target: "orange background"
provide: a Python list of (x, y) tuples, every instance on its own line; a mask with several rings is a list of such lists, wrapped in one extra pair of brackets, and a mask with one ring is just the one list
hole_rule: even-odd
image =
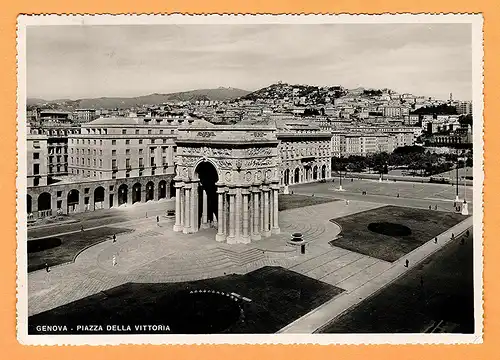
[[(498, 182), (500, 169), (495, 166), (494, 154), (500, 153), (500, 141), (494, 141), (495, 133), (500, 134), (500, 120), (495, 119), (500, 113), (499, 79), (500, 39), (500, 8), (498, 0), (421, 0), (417, 1), (401, 0), (337, 0), (333, 1), (309, 0), (300, 1), (272, 0), (249, 0), (245, 2), (234, 0), (191, 1), (181, 0), (166, 1), (132, 0), (86, 0), (81, 1), (61, 0), (16, 0), (0, 5), (0, 108), (2, 112), (0, 139), (0, 191), (2, 195), (0, 223), (3, 235), (0, 244), (0, 350), (4, 359), (122, 359), (147, 359), (159, 357), (166, 359), (291, 359), (415, 359), (500, 359), (500, 298), (500, 262), (496, 257), (500, 252), (500, 240), (493, 235), (500, 231), (500, 221), (495, 220), (495, 214), (499, 207), (497, 191), (493, 188)], [(15, 185), (16, 167), (16, 18), (18, 14), (55, 13), (175, 13), (399, 13), (483, 13), (485, 54), (484, 61), (484, 90), (485, 94), (484, 131), (485, 148), (484, 217), (484, 293), (484, 343), (480, 345), (409, 345), (403, 346), (381, 345), (325, 346), (303, 345), (292, 346), (276, 345), (254, 346), (165, 346), (53, 347), (20, 346), (16, 339), (16, 189)]]

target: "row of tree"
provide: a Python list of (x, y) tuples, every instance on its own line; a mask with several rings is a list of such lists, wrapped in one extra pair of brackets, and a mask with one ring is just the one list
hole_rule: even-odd
[[(383, 152), (371, 154), (365, 156), (351, 155), (348, 157), (334, 157), (332, 160), (332, 170), (337, 171), (343, 171), (362, 172), (367, 170), (387, 174), (390, 168), (403, 168), (416, 175), (429, 176), (451, 170), (457, 166), (462, 167), (466, 164), (461, 160), (459, 162), (459, 156), (455, 154), (438, 154), (427, 151), (422, 147), (418, 146), (409, 146), (397, 148), (391, 153)], [(469, 153), (467, 157), (467, 166), (472, 166), (472, 157)]]

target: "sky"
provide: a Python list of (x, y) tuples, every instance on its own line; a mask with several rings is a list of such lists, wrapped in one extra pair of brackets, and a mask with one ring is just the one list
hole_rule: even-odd
[(472, 100), (472, 37), (470, 24), (341, 24), (297, 25), (293, 24), (267, 25), (190, 25), (28, 26), (26, 39), (27, 59), (27, 93), (29, 98), (56, 99), (74, 99), (98, 97), (129, 97), (159, 93), (166, 93), (206, 88), (233, 87), (252, 91), (280, 81), (291, 84), (326, 85), (341, 85), (347, 88), (384, 88), (447, 100), (451, 91), (455, 99)]

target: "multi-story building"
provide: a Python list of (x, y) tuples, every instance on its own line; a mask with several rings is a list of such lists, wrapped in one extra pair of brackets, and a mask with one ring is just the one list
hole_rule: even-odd
[(44, 133), (39, 133), (37, 129), (32, 130), (28, 126), (27, 131), (27, 186), (30, 187), (47, 185), (48, 169), (47, 162), (48, 156), (47, 141), (47, 137)]
[(463, 115), (472, 115), (472, 102), (466, 101), (458, 101), (455, 106), (457, 110), (457, 113)]
[(96, 110), (94, 109), (75, 109), (73, 113), (73, 121), (76, 123), (86, 123), (92, 121), (96, 119)]

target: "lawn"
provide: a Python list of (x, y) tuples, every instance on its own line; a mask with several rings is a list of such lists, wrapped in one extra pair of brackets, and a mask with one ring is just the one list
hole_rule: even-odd
[(85, 248), (103, 241), (110, 238), (115, 234), (117, 235), (134, 231), (132, 229), (108, 227), (101, 228), (63, 235), (60, 236), (34, 240), (28, 240), (28, 272), (30, 272), (44, 268), (46, 264), (53, 266), (73, 261), (76, 255)]
[(400, 278), (370, 298), (366, 299), (357, 306), (335, 320), (324, 328), (321, 332), (334, 333), (410, 333), (431, 332), (474, 333), (473, 268), (473, 238), (468, 238), (462, 246), (459, 239), (450, 243)]
[[(331, 242), (332, 245), (353, 251), (383, 260), (393, 262), (465, 219), (467, 217), (456, 213), (392, 206), (378, 208), (331, 220), (342, 227), (341, 237)], [(384, 223), (393, 224), (394, 228), (400, 227), (409, 229), (411, 233), (407, 235), (385, 235), (368, 229), (380, 229)]]
[[(144, 333), (135, 329), (135, 325), (144, 324), (168, 325), (170, 333), (273, 333), (342, 292), (344, 290), (280, 267), (265, 267), (244, 275), (231, 275), (193, 282), (148, 284), (128, 283), (28, 318), (29, 334), (42, 334), (36, 330), (36, 325), (66, 325), (69, 333), (82, 333), (75, 328), (79, 324), (114, 324), (132, 327), (130, 333)], [(248, 302), (240, 300), (236, 301), (227, 294), (235, 293), (252, 300)], [(199, 290), (210, 291), (200, 295)], [(102, 333), (107, 333), (105, 326)], [(189, 293), (197, 290), (196, 294)]]
[(280, 211), (309, 206), (316, 205), (329, 202), (338, 201), (338, 199), (333, 199), (315, 196), (300, 195), (290, 194), (279, 194), (279, 202), (278, 206)]

